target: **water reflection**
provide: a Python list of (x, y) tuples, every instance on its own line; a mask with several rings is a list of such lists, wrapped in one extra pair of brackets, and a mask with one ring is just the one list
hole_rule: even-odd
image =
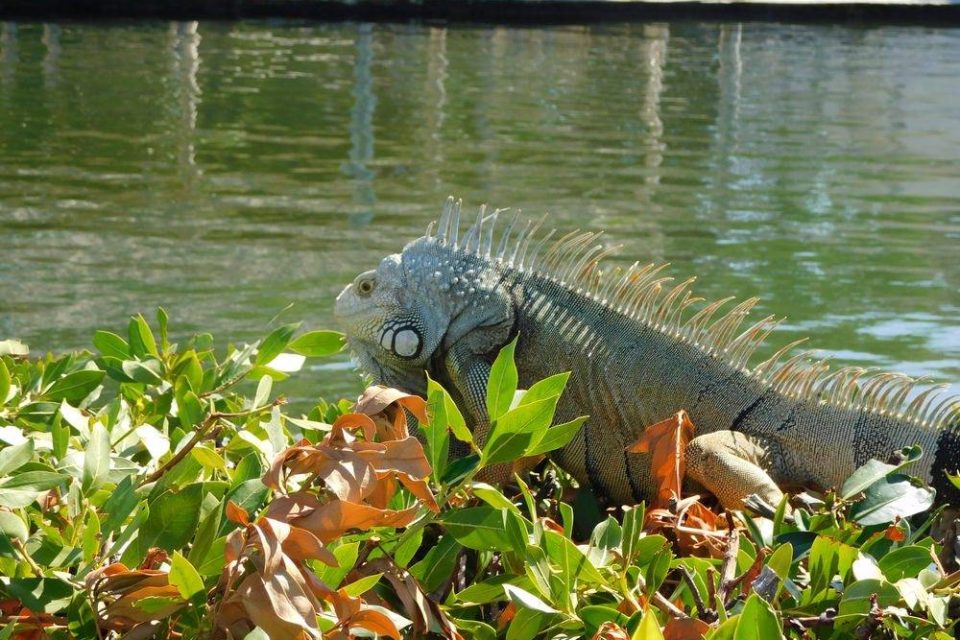
[(201, 90), (197, 79), (201, 61), (199, 51), (201, 40), (198, 22), (171, 23), (169, 28), (174, 90), (177, 96), (178, 114), (176, 129), (177, 160), (178, 170), (186, 190), (190, 190), (192, 185), (202, 172), (196, 162), (195, 141)]
[(703, 297), (763, 295), (762, 312), (790, 316), (780, 341), (804, 334), (845, 361), (876, 364), (949, 379), (960, 375), (960, 339), (954, 329), (960, 305), (960, 193), (955, 176), (960, 146), (960, 33), (950, 30), (682, 23), (534, 29), (186, 22), (112, 26), (4, 23), (0, 29), (0, 231), (5, 243), (0, 267), (0, 334), (20, 336), (41, 349), (87, 346), (94, 326), (123, 326), (125, 316), (164, 303), (183, 332), (202, 328), (239, 341), (259, 335), (272, 316), (293, 301), (287, 316), (327, 326), (333, 297), (343, 283), (420, 233), (447, 193), (457, 192), (469, 202), (522, 207), (533, 216), (548, 210), (559, 229), (605, 228), (610, 242), (624, 245), (614, 262), (661, 259), (673, 262), (675, 276), (699, 275)]
[(353, 89), (354, 105), (351, 111), (351, 118), (349, 132), (351, 144), (349, 157), (350, 161), (344, 165), (344, 173), (351, 178), (354, 184), (353, 200), (354, 209), (349, 215), (350, 221), (356, 225), (368, 224), (373, 218), (373, 208), (376, 203), (376, 197), (373, 182), (376, 175), (369, 165), (373, 161), (375, 141), (373, 125), (377, 101), (373, 87), (372, 67), (374, 56), (373, 49), (374, 27), (370, 24), (360, 24), (356, 39), (356, 59), (354, 65), (354, 84)]

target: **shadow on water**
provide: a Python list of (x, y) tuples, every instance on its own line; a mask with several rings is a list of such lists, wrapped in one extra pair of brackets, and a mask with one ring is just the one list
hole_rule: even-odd
[[(844, 362), (890, 367), (950, 380), (960, 375), (960, 259), (960, 190), (955, 176), (960, 146), (960, 32), (944, 29), (673, 23), (526, 28), (409, 25), (185, 22), (102, 25), (4, 22), (0, 28), (0, 337), (20, 337), (39, 350), (88, 346), (94, 327), (122, 328), (129, 313), (167, 306), (179, 331), (211, 330), (222, 339), (251, 340), (276, 313), (329, 327), (333, 297), (355, 275), (421, 233), (448, 193), (461, 194), (468, 203), (521, 207), (562, 229), (606, 229), (608, 242), (624, 245), (614, 261), (669, 260), (675, 276), (699, 275), (698, 292), (706, 298), (762, 296), (761, 312), (790, 316), (778, 343), (803, 335)], [(351, 390), (354, 384), (343, 359), (304, 378), (300, 390)]]

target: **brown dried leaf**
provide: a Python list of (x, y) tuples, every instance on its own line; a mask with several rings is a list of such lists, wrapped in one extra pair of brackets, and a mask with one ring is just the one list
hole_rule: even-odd
[(246, 526), (250, 523), (249, 516), (245, 510), (234, 502), (228, 500), (225, 510), (225, 514), (228, 520), (237, 524)]
[(593, 640), (629, 640), (630, 637), (624, 629), (615, 623), (607, 621), (603, 623), (598, 629), (592, 639)]
[(387, 636), (396, 640), (401, 640), (400, 632), (389, 617), (379, 611), (371, 609), (364, 609), (353, 615), (344, 625), (345, 628), (350, 629), (357, 627), (382, 635)]
[(240, 604), (253, 624), (263, 629), (272, 640), (296, 640), (301, 632), (307, 632), (310, 638), (318, 638), (320, 634), (316, 619), (320, 604), (306, 587), (306, 583), (296, 566), (292, 562), (288, 561), (268, 578), (258, 573), (249, 574), (230, 597), (229, 602)]
[(357, 429), (361, 430), (365, 439), (370, 440), (374, 439), (376, 432), (376, 426), (370, 416), (358, 413), (350, 413), (339, 416), (333, 424), (331, 432), (328, 438), (332, 440), (337, 440), (344, 437), (343, 431)]
[(312, 533), (323, 542), (329, 542), (354, 529), (366, 530), (375, 527), (405, 527), (415, 518), (418, 508), (414, 507), (400, 511), (381, 509), (366, 505), (335, 500), (324, 504), (312, 496), (305, 494), (279, 497), (268, 507), (266, 516), (306, 530)]
[(311, 532), (301, 528), (291, 526), (284, 522), (264, 517), (261, 521), (270, 529), (280, 542), (283, 553), (295, 561), (300, 562), (309, 559), (317, 559), (330, 566), (335, 567), (339, 566), (336, 557), (324, 547), (322, 542)]
[(464, 640), (453, 623), (436, 602), (427, 595), (413, 576), (395, 565), (388, 558), (379, 558), (364, 565), (364, 571), (380, 573), (391, 583), (397, 596), (403, 604), (408, 617), (414, 622), (414, 637), (420, 637), (428, 633), (438, 633), (449, 640)]
[(685, 460), (685, 451), (687, 443), (693, 438), (695, 428), (686, 411), (682, 410), (672, 417), (647, 427), (637, 443), (628, 448), (629, 453), (651, 453), (651, 471), (659, 486), (655, 506), (666, 506), (674, 499), (679, 499), (681, 495), (681, 485), (686, 471)]
[(885, 538), (894, 542), (901, 542), (905, 540), (907, 536), (904, 530), (899, 525), (899, 523), (893, 523), (887, 527), (884, 533)]
[(428, 424), (428, 419), (426, 408), (426, 403), (421, 397), (403, 392), (396, 389), (379, 385), (375, 385), (366, 389), (355, 407), (357, 412), (372, 416), (383, 412), (394, 403), (408, 410), (423, 424)]
[(510, 601), (507, 605), (501, 612), (497, 619), (497, 631), (504, 631), (516, 615), (517, 609), (515, 602)]
[(671, 618), (666, 624), (663, 630), (664, 640), (701, 640), (710, 629), (710, 625), (704, 621), (694, 618)]

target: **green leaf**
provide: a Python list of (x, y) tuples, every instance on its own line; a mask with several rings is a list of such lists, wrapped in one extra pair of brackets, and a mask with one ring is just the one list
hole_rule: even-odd
[[(639, 624), (634, 632), (631, 636), (631, 640), (664, 640), (660, 625), (653, 611), (648, 609), (643, 615)], [(762, 638), (767, 639), (763, 636), (756, 636), (753, 640), (757, 638)]]
[(467, 640), (496, 640), (497, 636), (497, 630), (488, 624), (474, 620), (451, 618), (458, 631), (465, 633)]
[(87, 514), (82, 531), (82, 554), (84, 562), (91, 562), (95, 558), (100, 547), (101, 535), (101, 522), (94, 509), (90, 509)]
[(544, 454), (564, 447), (578, 434), (582, 426), (588, 418), (587, 416), (582, 416), (568, 422), (557, 425), (546, 430), (542, 438), (528, 449), (524, 455), (529, 456)]
[(18, 445), (10, 446), (0, 450), (0, 478), (9, 474), (24, 465), (32, 459), (34, 451), (34, 442), (31, 438)]
[(137, 358), (142, 358), (150, 356), (159, 358), (160, 354), (157, 348), (156, 342), (148, 323), (140, 313), (136, 316), (131, 317), (128, 327), (129, 349), (131, 355)]
[(255, 365), (266, 365), (269, 363), (285, 349), (290, 342), (293, 335), (300, 325), (299, 322), (281, 326), (271, 332), (259, 347), (255, 360)]
[(874, 459), (869, 460), (852, 474), (841, 486), (840, 494), (842, 499), (849, 500), (853, 498), (875, 483), (904, 467), (914, 462), (920, 458), (922, 452), (919, 446), (902, 448), (901, 453), (903, 458), (899, 464), (894, 465)]
[(334, 588), (338, 588), (343, 579), (353, 568), (359, 555), (359, 543), (355, 542), (342, 543), (331, 551), (338, 561), (338, 567), (331, 567), (324, 564), (318, 565), (319, 569), (317, 573), (318, 578), (324, 583)]
[(793, 546), (788, 542), (777, 546), (767, 562), (767, 567), (777, 575), (780, 580), (773, 597), (770, 601), (776, 601), (777, 596), (783, 587), (783, 583), (789, 578), (790, 567), (793, 560)]
[(121, 360), (125, 360), (130, 359), (129, 347), (127, 342), (123, 338), (116, 334), (108, 331), (96, 330), (93, 340), (94, 346), (105, 356), (112, 357)]
[(0, 358), (0, 407), (2, 407), (5, 403), (11, 387), (11, 377), (8, 369), (2, 358)]
[(175, 551), (171, 559), (171, 567), (169, 575), (170, 584), (176, 586), (181, 596), (185, 600), (193, 600), (195, 596), (203, 595), (205, 591), (203, 580), (193, 564), (178, 551)]
[(560, 567), (564, 579), (573, 581), (580, 580), (594, 586), (604, 585), (605, 581), (603, 577), (586, 556), (570, 539), (559, 533), (551, 530), (545, 530), (543, 534), (543, 545), (548, 556), (554, 564)]
[(69, 424), (65, 424), (62, 416), (55, 416), (51, 428), (51, 442), (53, 454), (58, 461), (62, 461), (66, 455), (69, 447), (70, 429)]
[(29, 528), (22, 518), (14, 512), (4, 510), (0, 510), (0, 537), (8, 539), (13, 539), (25, 542), (29, 537)]
[(0, 486), (6, 490), (13, 489), (28, 489), (40, 491), (50, 490), (72, 477), (68, 474), (50, 471), (38, 470), (36, 471), (28, 471), (7, 477), (0, 481)]
[[(430, 426), (439, 426), (445, 429), (449, 427), (457, 439), (467, 443), (473, 443), (473, 436), (467, 427), (462, 414), (450, 395), (440, 384), (428, 377), (428, 399), (434, 397), (432, 407), (439, 413), (430, 414)], [(442, 407), (442, 413), (438, 412)], [(428, 411), (431, 405), (428, 404)]]
[(519, 513), (519, 510), (500, 490), (493, 486), (482, 482), (474, 482), (471, 488), (474, 495), (493, 507), (499, 509), (507, 509), (515, 511)]
[(264, 376), (260, 378), (251, 408), (257, 408), (265, 406), (268, 403), (273, 381), (270, 376)]
[(448, 532), (464, 546), (476, 550), (499, 550), (510, 547), (510, 541), (507, 535), (503, 513), (498, 509), (487, 506), (463, 508), (443, 514), (442, 520)]
[(552, 420), (556, 402), (555, 397), (516, 407), (501, 416), (493, 424), (487, 441), (482, 451), (481, 460), (482, 467), (514, 460), (524, 455), (526, 451), (542, 439)]
[(509, 583), (504, 583), (503, 588), (508, 600), (514, 603), (518, 610), (528, 610), (546, 614), (554, 614), (559, 612), (530, 592)]
[(499, 574), (471, 584), (456, 594), (456, 601), (465, 604), (486, 604), (504, 600), (506, 596), (503, 589), (504, 583), (508, 583), (532, 588), (527, 578), (508, 574)]
[(507, 629), (506, 640), (533, 640), (537, 635), (546, 625), (551, 616), (534, 610), (518, 608), (517, 612)]
[(4, 591), (10, 596), (19, 600), (23, 606), (35, 613), (44, 613), (53, 614), (67, 607), (74, 594), (74, 589), (70, 584), (59, 578), (12, 578), (3, 585)]
[(122, 362), (121, 368), (125, 375), (137, 382), (149, 385), (157, 385), (163, 383), (162, 372), (162, 364), (157, 360), (151, 359), (146, 361), (132, 360), (126, 360)]
[(168, 338), (168, 320), (169, 318), (167, 313), (163, 307), (158, 307), (156, 312), (160, 336), (161, 340), (160, 345), (161, 350), (166, 353), (170, 346)]
[(594, 635), (600, 626), (606, 622), (613, 622), (624, 628), (628, 618), (611, 606), (601, 605), (588, 605), (579, 608), (577, 612), (578, 617), (583, 621), (587, 631), (588, 636)]
[(375, 586), (383, 575), (382, 573), (377, 573), (360, 579), (342, 587), (350, 597), (358, 597), (368, 591)]
[(182, 426), (186, 429), (200, 424), (206, 418), (207, 413), (203, 405), (197, 395), (185, 385), (178, 385), (175, 391), (177, 402), (178, 415)]
[(193, 537), (198, 523), (202, 498), (202, 485), (196, 482), (179, 491), (167, 490), (149, 503), (149, 516), (145, 524), (138, 533), (138, 545), (141, 558), (145, 556), (150, 547), (157, 546), (169, 551), (180, 549)]
[(181, 606), (183, 602), (176, 598), (165, 596), (146, 596), (133, 602), (133, 606), (147, 614), (153, 616), (164, 617)]
[(501, 349), (490, 370), (486, 393), (486, 406), (490, 423), (494, 422), (509, 409), (517, 390), (518, 378), (518, 373), (514, 358), (514, 354), (518, 338), (515, 338)]
[(111, 463), (110, 454), (110, 443), (109, 434), (102, 423), (98, 422), (93, 425), (90, 439), (85, 450), (82, 480), (82, 488), (85, 493), (91, 490), (99, 488), (105, 480), (110, 470)]
[(203, 466), (209, 470), (214, 471), (227, 471), (226, 463), (219, 453), (213, 449), (203, 445), (196, 445), (191, 452), (191, 455)]
[[(434, 479), (442, 478), (447, 466), (449, 455), (449, 433), (448, 426), (449, 422), (446, 409), (448, 394), (434, 381), (428, 378), (427, 397), (427, 412), (430, 420), (428, 424), (420, 424), (419, 428), (425, 435), (424, 442), (427, 456), (431, 466)], [(460, 415), (460, 421), (464, 420)]]
[(892, 522), (898, 518), (902, 519), (927, 510), (933, 505), (936, 493), (932, 488), (925, 486), (918, 486), (913, 479), (906, 475), (897, 473), (887, 476), (871, 484), (864, 492), (864, 499), (851, 507), (850, 516), (859, 524), (867, 526)]
[(870, 598), (876, 593), (878, 600), (878, 604), (881, 608), (896, 605), (900, 599), (900, 594), (894, 586), (882, 580), (876, 579), (858, 580), (847, 587), (841, 599), (838, 614), (840, 616), (846, 616), (856, 614), (867, 614), (871, 608)]
[(138, 504), (134, 476), (126, 476), (116, 487), (103, 505), (103, 510), (107, 516), (106, 520), (102, 522), (101, 528), (104, 536), (110, 535), (117, 530), (134, 510)]
[(917, 545), (910, 545), (893, 550), (879, 559), (878, 565), (885, 578), (892, 583), (906, 577), (914, 578), (924, 569), (934, 563), (930, 549)]
[(559, 397), (562, 393), (570, 376), (570, 372), (564, 372), (547, 377), (533, 384), (529, 389), (525, 391), (516, 406), (534, 403), (545, 399)]
[(44, 395), (50, 400), (57, 402), (65, 400), (71, 403), (76, 403), (87, 397), (101, 382), (105, 374), (102, 370), (85, 369), (68, 374), (57, 380), (53, 384)]
[(734, 634), (734, 640), (754, 640), (762, 637), (764, 640), (782, 638), (782, 625), (776, 613), (770, 608), (769, 604), (753, 592), (748, 598), (740, 615), (740, 619)]
[(342, 333), (326, 330), (307, 332), (299, 336), (289, 344), (289, 348), (296, 353), (309, 357), (324, 357), (340, 352), (346, 344), (345, 337)]

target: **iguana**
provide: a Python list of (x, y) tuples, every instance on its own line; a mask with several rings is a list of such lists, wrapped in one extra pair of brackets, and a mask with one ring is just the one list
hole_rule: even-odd
[(651, 498), (656, 491), (647, 454), (626, 453), (647, 426), (685, 408), (699, 433), (687, 446), (688, 475), (714, 493), (725, 507), (740, 507), (742, 498), (754, 493), (773, 505), (783, 497), (779, 486), (836, 487), (857, 467), (871, 458), (887, 459), (902, 446), (920, 444), (925, 454), (912, 471), (933, 483), (941, 501), (960, 504), (960, 494), (945, 476), (960, 465), (960, 397), (941, 398), (945, 384), (916, 393), (916, 380), (897, 373), (871, 373), (853, 366), (833, 370), (810, 350), (787, 357), (797, 342), (786, 345), (768, 359), (750, 368), (749, 357), (781, 321), (770, 315), (741, 328), (757, 298), (730, 305), (731, 298), (704, 304), (689, 291), (693, 278), (677, 283), (662, 274), (663, 266), (635, 264), (627, 269), (602, 275), (599, 264), (611, 251), (597, 244), (598, 232), (571, 232), (551, 242), (554, 232), (538, 235), (539, 223), (517, 228), (515, 216), (494, 247), (494, 224), (501, 213), (481, 207), (475, 222), (461, 235), (461, 203), (449, 198), (436, 227), (359, 276), (337, 296), (335, 311), (360, 366), (380, 383), (425, 395), (425, 371), (452, 391), (466, 410), (476, 440), (482, 444), (489, 428), (485, 405), (485, 391), (493, 360), (502, 346), (518, 336), (515, 354), (521, 388), (557, 372), (572, 371), (555, 419), (590, 416), (576, 438), (551, 456), (562, 468), (603, 496), (623, 504)]

